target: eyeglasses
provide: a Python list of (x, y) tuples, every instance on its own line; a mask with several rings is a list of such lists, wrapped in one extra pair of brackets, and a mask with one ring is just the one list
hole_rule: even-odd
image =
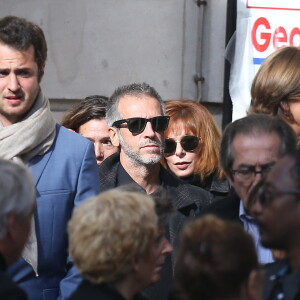
[(181, 147), (186, 151), (194, 151), (197, 147), (199, 143), (200, 139), (198, 137), (190, 135), (186, 135), (179, 141), (180, 140), (175, 140), (171, 138), (165, 140), (165, 148), (164, 153), (166, 154), (170, 154), (176, 151), (177, 143), (180, 143)]
[(127, 123), (127, 127), (130, 132), (134, 134), (138, 134), (144, 131), (148, 121), (149, 123), (150, 121), (153, 130), (157, 132), (165, 131), (168, 125), (170, 117), (168, 116), (156, 116), (158, 117), (148, 118), (150, 119), (144, 118), (132, 118), (124, 119), (116, 121), (112, 124), (112, 126), (117, 128), (121, 128), (121, 124), (126, 123)]
[[(260, 175), (265, 176), (271, 169), (275, 163), (276, 162), (272, 162), (267, 164), (262, 165), (250, 166), (248, 168), (244, 168), (229, 171), (239, 180), (244, 181), (249, 181), (253, 179), (257, 174), (262, 174)], [(257, 167), (261, 168), (259, 169), (261, 170), (256, 170)]]
[(266, 206), (270, 205), (276, 197), (277, 198), (286, 195), (293, 195), (295, 196), (300, 195), (300, 190), (282, 190), (284, 191), (276, 190), (272, 189), (265, 184), (263, 184), (258, 190), (257, 194), (260, 204), (265, 207)]

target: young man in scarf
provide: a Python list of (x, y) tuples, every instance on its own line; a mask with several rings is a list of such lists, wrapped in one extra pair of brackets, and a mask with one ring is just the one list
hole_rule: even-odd
[(35, 181), (37, 193), (37, 209), (31, 225), (31, 233), (20, 260), (9, 269), (9, 274), (26, 292), (30, 299), (64, 299), (75, 289), (79, 278), (68, 256), (68, 245), (66, 229), (66, 225), (71, 215), (73, 207), (88, 197), (97, 194), (99, 190), (99, 179), (93, 146), (88, 140), (56, 124), (49, 107), (49, 101), (43, 94), (40, 87), (40, 82), (43, 76), (47, 54), (47, 46), (42, 29), (35, 24), (18, 17), (8, 16), (0, 20), (0, 158), (11, 160), (27, 165), (30, 169)]

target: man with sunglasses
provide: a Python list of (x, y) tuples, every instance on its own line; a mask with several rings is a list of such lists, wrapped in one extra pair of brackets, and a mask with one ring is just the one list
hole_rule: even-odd
[(265, 264), (273, 261), (272, 251), (261, 246), (259, 239), (259, 234), (258, 229), (248, 211), (248, 198), (249, 194), (255, 185), (268, 173), (279, 158), (288, 153), (290, 153), (296, 149), (296, 138), (292, 129), (282, 120), (276, 117), (262, 115), (250, 115), (244, 118), (238, 120), (228, 125), (224, 132), (221, 144), (220, 157), (220, 162), (221, 166), (225, 172), (227, 178), (233, 188), (230, 196), (220, 201), (215, 202), (205, 209), (204, 213), (212, 213), (224, 219), (239, 222), (244, 228), (248, 232), (253, 236), (257, 250), (257, 252), (260, 263)]
[(282, 250), (286, 253), (286, 258), (275, 262), (266, 266), (264, 285), (263, 299), (267, 300), (276, 299), (300, 299), (300, 154), (299, 150), (279, 160), (268, 174), (255, 195), (254, 200), (250, 208), (250, 212), (254, 217), (259, 228), (261, 243), (266, 247)]
[(126, 184), (134, 184), (140, 189), (145, 190), (147, 194), (153, 194), (156, 190), (158, 186), (164, 187), (171, 198), (175, 209), (174, 215), (169, 222), (166, 234), (175, 250), (172, 254), (172, 259), (168, 256), (162, 272), (161, 280), (147, 294), (152, 300), (167, 299), (172, 283), (173, 266), (175, 261), (175, 257), (176, 247), (178, 243), (179, 233), (187, 220), (198, 215), (203, 208), (210, 203), (211, 197), (209, 193), (200, 188), (182, 182), (162, 167), (160, 162), (164, 149), (164, 132), (168, 125), (169, 117), (164, 116), (164, 105), (163, 101), (155, 89), (144, 82), (143, 84), (132, 84), (118, 88), (115, 91), (108, 102), (106, 118), (109, 128), (112, 145), (120, 147), (120, 153), (114, 154), (106, 159), (99, 167), (101, 177), (100, 182), (101, 192), (105, 190)]

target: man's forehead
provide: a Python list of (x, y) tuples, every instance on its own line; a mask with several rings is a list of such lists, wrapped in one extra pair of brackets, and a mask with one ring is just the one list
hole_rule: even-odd
[(259, 164), (265, 164), (276, 161), (280, 158), (281, 143), (282, 143), (279, 137), (276, 133), (272, 132), (273, 133), (249, 134), (237, 134), (234, 138), (232, 142), (232, 151), (233, 155), (234, 163), (254, 165)]
[[(160, 102), (155, 98), (145, 94), (139, 94), (135, 95), (125, 95), (120, 98), (118, 108), (119, 112), (122, 116), (123, 118), (136, 117), (145, 117), (148, 113), (157, 115), (161, 115), (162, 113)], [(145, 116), (142, 114), (146, 114)]]

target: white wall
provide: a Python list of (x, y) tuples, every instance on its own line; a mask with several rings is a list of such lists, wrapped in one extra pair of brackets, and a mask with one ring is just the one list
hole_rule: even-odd
[[(45, 76), (42, 83), (43, 89), (48, 97), (54, 99), (78, 99), (93, 94), (99, 94), (110, 95), (117, 86), (134, 82), (146, 82), (154, 86), (164, 99), (187, 98), (195, 100), (197, 96), (195, 84), (193, 78), (196, 72), (198, 5), (192, 0), (55, 0), (14, 0), (6, 1), (2, 0), (0, 13), (0, 17), (11, 14), (27, 18), (39, 24), (44, 30), (48, 44), (49, 52)], [(205, 10), (204, 25), (202, 74), (205, 78), (203, 85), (203, 101), (222, 102), (223, 88), (223, 79), (225, 31), (226, 0), (208, 0)]]

